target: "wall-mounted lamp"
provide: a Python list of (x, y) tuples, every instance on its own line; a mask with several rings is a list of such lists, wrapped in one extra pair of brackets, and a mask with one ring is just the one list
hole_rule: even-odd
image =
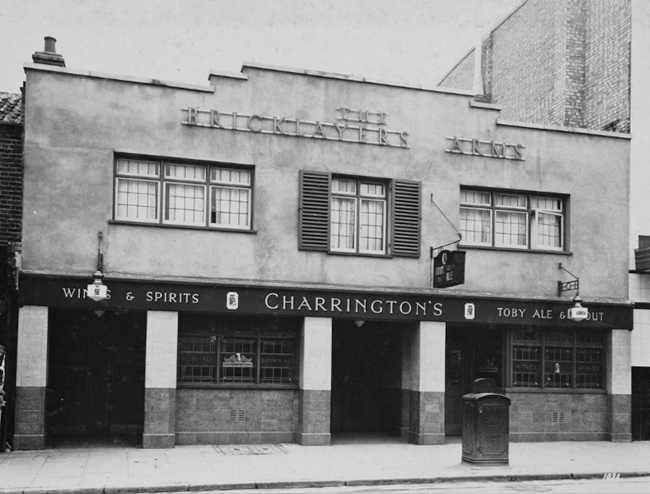
[(103, 236), (103, 232), (98, 232), (98, 247), (97, 270), (94, 275), (94, 283), (87, 285), (87, 297), (93, 300), (98, 301), (104, 300), (108, 298), (108, 291), (107, 286), (103, 284), (103, 255), (101, 251), (101, 244)]
[(588, 318), (589, 315), (588, 310), (581, 305), (582, 300), (578, 295), (573, 299), (574, 303), (574, 306), (568, 310), (568, 319), (573, 321), (578, 322), (582, 321)]
[(573, 300), (574, 306), (568, 310), (568, 319), (572, 321), (579, 322), (587, 319), (589, 315), (588, 310), (581, 305), (582, 300), (579, 296), (579, 278), (562, 266), (560, 262), (558, 267), (574, 277), (576, 279), (566, 282), (558, 281), (558, 297), (563, 291), (576, 290), (576, 295)]
[(355, 320), (354, 323), (358, 328), (362, 327), (365, 323), (365, 321), (363, 320)]

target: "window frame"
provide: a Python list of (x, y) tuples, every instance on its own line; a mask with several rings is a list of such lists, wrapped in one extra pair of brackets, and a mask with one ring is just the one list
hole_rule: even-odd
[[(506, 373), (508, 389), (518, 392), (553, 392), (566, 391), (582, 393), (601, 393), (607, 390), (607, 330), (572, 328), (514, 328), (508, 332), (507, 357), (509, 369)], [(523, 359), (515, 359), (515, 351), (520, 350), (530, 350), (536, 349), (539, 356), (537, 360), (527, 360), (536, 363), (538, 370), (538, 382), (531, 386), (523, 385), (517, 385), (515, 378), (516, 371), (515, 366), (517, 361), (525, 362)], [(593, 373), (580, 372), (580, 364), (600, 365), (599, 380), (600, 385), (592, 386), (579, 386), (579, 376), (597, 375)], [(548, 360), (548, 350), (569, 351), (571, 358), (564, 367), (561, 361)], [(600, 352), (600, 361), (578, 360), (578, 354), (586, 350), (595, 350)], [(556, 382), (561, 385), (548, 384), (548, 374), (569, 375), (570, 381), (569, 386), (561, 386), (562, 378)], [(526, 329), (536, 331), (539, 336), (536, 340), (529, 340), (517, 339), (517, 332)], [(581, 333), (597, 335), (600, 341), (590, 342), (578, 340)], [(548, 335), (554, 333), (570, 336), (570, 341), (550, 340)], [(555, 368), (558, 363), (559, 367)]]
[[(298, 250), (318, 251), (334, 255), (346, 255), (380, 257), (386, 258), (399, 257), (419, 258), (421, 254), (421, 181), (360, 176), (308, 170), (299, 170), (299, 219)], [(385, 187), (383, 215), (384, 250), (381, 252), (359, 248), (358, 239), (359, 226), (355, 226), (357, 241), (354, 248), (338, 249), (332, 246), (332, 198), (338, 195), (332, 193), (332, 182), (337, 179), (350, 180), (372, 184), (380, 184)], [(359, 216), (360, 208), (356, 207), (355, 218)], [(363, 199), (374, 200), (373, 196), (369, 195)], [(338, 197), (345, 197), (342, 193)]]
[[(300, 358), (300, 336), (298, 320), (294, 318), (275, 319), (275, 323), (287, 325), (283, 331), (273, 331), (262, 319), (249, 316), (236, 316), (236, 324), (232, 317), (206, 316), (202, 314), (202, 320), (210, 322), (196, 326), (184, 324), (180, 327), (178, 337), (176, 381), (178, 387), (208, 387), (212, 388), (233, 387), (255, 388), (262, 387), (297, 388), (299, 383)], [(231, 342), (252, 342), (253, 352), (225, 351), (224, 346)], [(263, 365), (264, 357), (279, 355), (291, 362), (290, 366)], [(200, 345), (207, 344), (211, 347), (207, 352), (186, 351), (185, 342), (189, 340), (198, 341)], [(283, 351), (289, 342), (293, 353), (265, 353), (263, 343), (269, 343), (273, 346), (279, 345)], [(241, 375), (237, 375), (237, 370), (240, 366), (224, 366), (225, 358), (231, 358), (237, 354), (236, 360), (243, 362)], [(280, 375), (278, 381), (272, 376), (266, 378), (264, 370), (271, 370), (271, 374), (275, 374), (274, 369), (279, 369)], [(205, 354), (203, 366), (199, 360), (195, 365), (192, 359), (201, 358), (201, 354)], [(206, 371), (194, 372), (197, 367), (203, 367)], [(251, 368), (251, 373), (247, 376), (243, 369)], [(283, 368), (289, 374), (289, 378), (285, 379)], [(249, 359), (253, 359), (250, 366), (245, 365)], [(225, 369), (232, 369), (231, 373)]]
[[(567, 235), (568, 195), (515, 190), (495, 189), (467, 186), (461, 186), (459, 202), (459, 218), (462, 225), (464, 211), (487, 211), (489, 216), (489, 241), (480, 241), (471, 240), (469, 235), (461, 228), (463, 235), (460, 245), (464, 247), (477, 248), (490, 248), (502, 250), (512, 250), (532, 252), (543, 252), (566, 253), (568, 242)], [(526, 228), (525, 243), (511, 243), (499, 241), (502, 235), (498, 230), (498, 213), (516, 215), (514, 214), (526, 215), (525, 224)], [(541, 245), (542, 233), (539, 225), (540, 219), (544, 215), (559, 217), (559, 247)], [(497, 196), (508, 196), (525, 198), (525, 206), (497, 204)], [(463, 201), (463, 193), (487, 194), (490, 202), (484, 203)], [(534, 205), (540, 199), (559, 201), (559, 209), (539, 207)], [(514, 237), (517, 233), (505, 232)], [(517, 225), (510, 222), (510, 226)]]
[[(368, 254), (369, 255), (386, 255), (388, 250), (388, 242), (387, 238), (388, 230), (387, 226), (388, 220), (387, 212), (388, 210), (388, 201), (389, 183), (380, 180), (346, 176), (342, 175), (332, 175), (332, 185), (337, 181), (349, 181), (355, 183), (355, 192), (334, 191), (332, 186), (330, 197), (330, 249), (332, 253)], [(333, 246), (334, 233), (332, 232), (334, 204), (335, 199), (353, 201), (354, 207), (354, 223), (353, 242), (354, 246), (350, 248), (338, 247)], [(363, 249), (362, 245), (363, 240), (362, 233), (363, 226), (361, 220), (363, 212), (362, 206), (364, 202), (369, 203), (374, 202), (383, 204), (381, 210), (382, 215), (381, 238), (382, 248), (379, 250)], [(362, 190), (362, 185), (379, 186), (384, 190), (383, 195), (364, 194)]]
[[(190, 229), (252, 232), (254, 221), (254, 166), (219, 162), (208, 162), (170, 158), (157, 158), (139, 155), (120, 155), (115, 155), (114, 166), (114, 184), (112, 222), (123, 224), (131, 224)], [(155, 184), (156, 192), (155, 219), (134, 217), (121, 214), (121, 209), (130, 206), (120, 203), (120, 194), (124, 194), (125, 190), (120, 190), (120, 184), (135, 182)], [(203, 188), (201, 223), (168, 218), (168, 213), (173, 210), (169, 206), (169, 187), (174, 185)], [(244, 224), (223, 224), (212, 221), (212, 211), (213, 197), (217, 188), (231, 190), (245, 191), (247, 201), (246, 210), (243, 214), (236, 212), (249, 220)], [(205, 170), (203, 179), (180, 178), (169, 175), (167, 169), (171, 166), (199, 167)], [(157, 176), (118, 171), (121, 164), (126, 162), (146, 163), (158, 166)], [(248, 175), (248, 183), (238, 183), (212, 179), (212, 170), (237, 170)]]

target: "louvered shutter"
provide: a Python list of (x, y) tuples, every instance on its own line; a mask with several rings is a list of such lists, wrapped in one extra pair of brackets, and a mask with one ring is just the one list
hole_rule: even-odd
[(393, 247), (392, 252), (394, 256), (407, 257), (420, 257), (420, 248), (421, 182), (395, 180), (393, 183)]
[(329, 251), (329, 202), (330, 174), (302, 170), (300, 174), (299, 223), (299, 249), (306, 250)]

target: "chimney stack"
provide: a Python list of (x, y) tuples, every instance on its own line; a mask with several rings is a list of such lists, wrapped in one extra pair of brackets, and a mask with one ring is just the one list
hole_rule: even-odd
[(44, 39), (45, 41), (44, 52), (35, 52), (32, 56), (33, 62), (47, 65), (51, 65), (65, 67), (65, 62), (63, 56), (56, 53), (56, 39), (47, 35)]

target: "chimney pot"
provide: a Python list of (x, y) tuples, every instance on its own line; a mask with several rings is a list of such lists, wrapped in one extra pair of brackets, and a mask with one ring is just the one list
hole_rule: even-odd
[(34, 63), (57, 66), (61, 67), (65, 67), (65, 62), (63, 56), (56, 53), (56, 39), (49, 36), (44, 37), (45, 44), (43, 52), (35, 52), (32, 56)]
[(45, 43), (44, 52), (49, 53), (56, 53), (56, 39), (52, 37), (48, 36), (44, 37)]

